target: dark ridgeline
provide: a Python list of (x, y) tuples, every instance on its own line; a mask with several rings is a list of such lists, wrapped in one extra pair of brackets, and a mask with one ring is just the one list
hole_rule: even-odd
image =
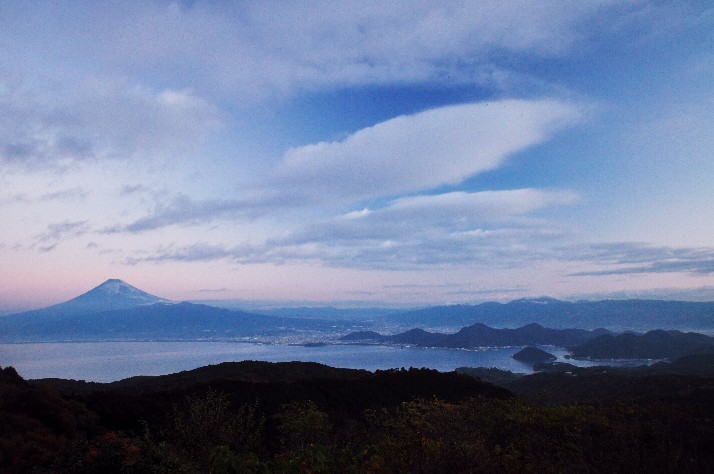
[(418, 328), (394, 335), (384, 335), (371, 331), (365, 331), (350, 333), (340, 339), (349, 342), (373, 342), (407, 344), (426, 347), (464, 348), (497, 347), (534, 345), (551, 345), (561, 347), (571, 347), (582, 343), (600, 335), (610, 333), (603, 329), (589, 331), (580, 329), (556, 329), (546, 328), (538, 324), (532, 323), (519, 328), (512, 329), (508, 328), (502, 329), (492, 328), (480, 323), (465, 327), (453, 334), (432, 333)]
[(706, 353), (714, 353), (714, 337), (696, 333), (685, 333), (673, 330), (666, 331), (662, 330), (655, 330), (642, 334), (625, 333), (617, 335), (607, 334), (599, 336), (572, 348), (573, 357), (597, 359), (672, 359), (691, 354)]
[(461, 374), (421, 369), (377, 371), (338, 369), (312, 363), (278, 363), (256, 362), (226, 363), (165, 376), (132, 378), (106, 385), (53, 379), (26, 382), (11, 368), (0, 369), (0, 471), (7, 472), (523, 472), (710, 472), (714, 456), (714, 364), (710, 355), (701, 355), (632, 370), (597, 368), (519, 376), (504, 381), (507, 389)]
[(569, 364), (549, 363), (536, 364), (535, 369), (540, 371), (527, 376), (513, 377), (500, 384), (516, 394), (538, 402), (553, 405), (576, 403), (614, 403), (624, 400), (646, 403), (675, 402), (684, 400), (702, 410), (706, 417), (714, 417), (714, 353), (683, 356), (670, 362), (664, 361), (653, 364), (627, 368), (603, 365), (591, 367), (577, 367)]
[[(368, 342), (406, 344), (427, 347), (465, 348), (546, 345), (569, 348), (574, 358), (605, 359), (672, 359), (690, 354), (714, 353), (714, 337), (696, 333), (685, 333), (674, 330), (654, 330), (644, 334), (626, 333), (615, 335), (606, 330), (554, 329), (544, 328), (537, 324), (531, 324), (515, 329), (494, 329), (479, 323), (462, 329), (454, 334), (431, 333), (420, 329), (415, 329), (395, 335), (387, 336), (371, 331), (355, 332), (340, 338), (347, 342)], [(530, 348), (531, 353), (538, 349)]]

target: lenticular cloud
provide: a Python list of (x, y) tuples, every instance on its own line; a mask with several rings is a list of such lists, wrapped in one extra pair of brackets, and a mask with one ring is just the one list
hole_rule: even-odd
[(407, 116), (400, 116), (358, 131), (341, 141), (323, 142), (289, 150), (272, 178), (283, 198), (304, 203), (344, 202), (416, 192), (442, 185), (455, 184), (475, 174), (498, 167), (510, 156), (519, 151), (549, 139), (557, 130), (573, 124), (580, 116), (579, 108), (572, 104), (549, 100), (531, 101), (510, 100), (498, 102), (475, 103), (438, 108)]

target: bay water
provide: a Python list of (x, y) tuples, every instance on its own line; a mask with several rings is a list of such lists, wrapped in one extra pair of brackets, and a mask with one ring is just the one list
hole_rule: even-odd
[[(83, 342), (0, 344), (0, 367), (12, 366), (26, 379), (47, 378), (51, 377), (101, 382), (109, 382), (139, 375), (163, 375), (229, 361), (255, 360), (276, 362), (297, 361), (319, 362), (333, 367), (365, 369), (372, 371), (379, 369), (422, 367), (445, 371), (451, 371), (458, 367), (494, 367), (519, 373), (531, 373), (531, 367), (511, 357), (523, 347), (505, 347), (470, 350), (383, 345), (359, 345), (331, 344), (315, 346), (237, 342), (188, 341), (154, 342), (113, 342)], [(565, 361), (581, 366), (595, 365), (595, 362), (564, 359), (567, 351), (554, 347), (543, 348), (557, 356), (559, 361)]]

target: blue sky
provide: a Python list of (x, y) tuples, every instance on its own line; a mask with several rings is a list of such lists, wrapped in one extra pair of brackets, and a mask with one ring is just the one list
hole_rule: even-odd
[(0, 2), (0, 294), (0, 311), (38, 307), (73, 297), (108, 278), (119, 278), (166, 298), (355, 304), (420, 305), (510, 299), (541, 294), (564, 298), (645, 295), (714, 298), (714, 8), (708, 2), (604, 0), (588, 2), (139, 2)]

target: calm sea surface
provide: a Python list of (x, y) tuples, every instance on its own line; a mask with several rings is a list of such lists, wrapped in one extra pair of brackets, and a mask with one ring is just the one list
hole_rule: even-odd
[[(101, 382), (108, 382), (138, 375), (162, 375), (228, 361), (256, 360), (277, 362), (288, 361), (310, 361), (343, 368), (358, 368), (370, 370), (394, 368), (425, 367), (447, 372), (461, 366), (474, 367), (494, 367), (515, 372), (530, 373), (531, 367), (510, 357), (522, 347), (492, 348), (480, 350), (465, 350), (369, 345), (331, 345), (308, 347), (298, 345), (264, 344), (237, 342), (79, 342), (75, 343), (46, 343), (0, 344), (0, 367), (13, 366), (26, 379), (53, 377)], [(544, 347), (562, 360), (566, 352), (558, 348)], [(568, 362), (583, 366), (594, 365), (588, 362), (568, 360)]]

